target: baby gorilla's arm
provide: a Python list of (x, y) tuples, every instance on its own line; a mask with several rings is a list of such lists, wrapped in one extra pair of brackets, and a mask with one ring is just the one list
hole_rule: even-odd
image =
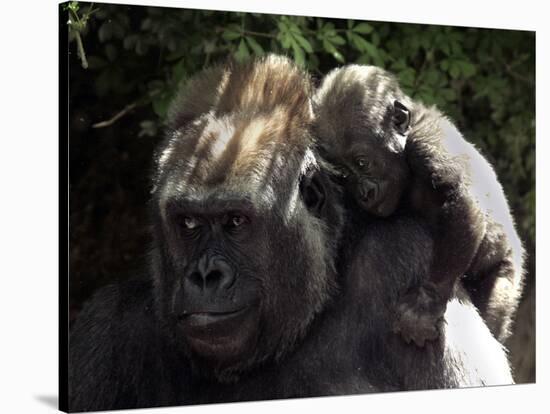
[(463, 276), (473, 259), (485, 234), (485, 222), (483, 213), (470, 193), (470, 172), (466, 155), (468, 144), (455, 128), (453, 135), (444, 127), (448, 122), (441, 114), (434, 110), (423, 110), (410, 134), (405, 150), (413, 178), (410, 193), (410, 202), (414, 210), (426, 219), (433, 231), (434, 243), (433, 259), (430, 273), (419, 286), (415, 286), (403, 296), (398, 305), (394, 331), (400, 333), (407, 342), (413, 341), (417, 346), (423, 346), (426, 340), (437, 339), (439, 332), (439, 327), (456, 281)]

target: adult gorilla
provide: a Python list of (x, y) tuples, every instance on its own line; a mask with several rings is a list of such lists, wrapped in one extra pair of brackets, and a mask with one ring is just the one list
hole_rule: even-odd
[[(175, 102), (170, 117), (170, 131), (158, 154), (153, 203), (154, 244), (151, 256), (151, 279), (107, 287), (97, 293), (79, 317), (70, 338), (70, 411), (74, 411), (358, 393), (399, 389), (452, 387), (512, 382), (505, 355), (471, 306), (454, 301), (447, 311), (448, 326), (441, 339), (423, 350), (404, 345), (388, 328), (394, 298), (406, 274), (424, 274), (429, 260), (430, 240), (419, 224), (405, 218), (359, 226), (369, 233), (351, 235), (341, 244), (344, 223), (339, 192), (317, 160), (309, 130), (312, 120), (309, 79), (285, 58), (272, 56), (246, 65), (209, 69), (190, 81)], [(462, 337), (457, 325), (467, 326), (468, 334)], [(339, 247), (348, 254), (336, 262)], [(355, 245), (360, 255), (348, 250)]]

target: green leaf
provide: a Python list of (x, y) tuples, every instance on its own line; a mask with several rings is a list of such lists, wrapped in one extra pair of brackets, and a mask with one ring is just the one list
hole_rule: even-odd
[(359, 51), (364, 52), (365, 52), (368, 46), (368, 43), (362, 36), (351, 33), (350, 38), (351, 36), (352, 43)]
[(372, 34), (371, 39), (373, 45), (377, 47), (379, 46), (380, 42), (380, 36), (376, 32)]
[(475, 65), (469, 62), (463, 61), (461, 61), (460, 64), (461, 70), (464, 76), (464, 77), (468, 78), (476, 74), (476, 69)]
[(322, 44), (325, 51), (331, 54), (336, 51), (337, 51), (335, 47), (331, 43), (326, 40), (324, 40)]
[(234, 55), (236, 59), (238, 62), (242, 62), (248, 60), (250, 57), (250, 53), (244, 39), (241, 39), (239, 46), (235, 54)]
[(440, 79), (440, 72), (434, 69), (429, 69), (424, 71), (424, 73), (420, 73), (420, 74), (426, 83), (433, 85), (437, 85)]
[(411, 68), (406, 68), (398, 73), (398, 76), (400, 81), (403, 86), (412, 87), (410, 86), (414, 85), (414, 81), (416, 76), (416, 72)]
[(335, 28), (333, 23), (329, 22), (323, 26), (323, 31), (330, 32), (335, 32)]
[(346, 62), (345, 61), (344, 57), (338, 51), (335, 46), (325, 39), (323, 42), (323, 46), (325, 50), (329, 53), (338, 61), (342, 63)]
[(353, 42), (357, 49), (363, 52), (366, 52), (367, 54), (375, 59), (380, 59), (379, 55), (378, 50), (374, 45), (367, 41), (362, 37), (358, 35), (353, 35), (353, 39), (352, 37)]
[(453, 79), (457, 79), (460, 75), (460, 67), (455, 63), (454, 62), (450, 68), (449, 73)]
[(282, 21), (278, 21), (277, 24), (279, 31), (284, 33), (288, 32), (288, 28), (284, 20), (280, 20)]
[(305, 58), (303, 50), (301, 48), (296, 41), (293, 40), (292, 45), (293, 53), (295, 62), (300, 66), (303, 67), (305, 66)]
[(445, 43), (440, 45), (440, 49), (448, 56), (452, 55), (451, 54), (450, 45), (447, 43)]
[(164, 118), (166, 115), (168, 107), (172, 100), (172, 95), (165, 91), (157, 95), (156, 95), (152, 102), (152, 107), (155, 112), (160, 118)]
[(362, 54), (356, 59), (355, 63), (362, 65), (370, 65), (374, 62), (373, 61), (372, 57), (366, 54)]
[(289, 22), (289, 30), (292, 34), (297, 35), (301, 35), (302, 32), (300, 28), (293, 22)]
[(345, 63), (345, 59), (341, 53), (337, 51), (333, 53), (333, 57), (338, 61), (341, 63)]
[(284, 49), (288, 49), (291, 47), (292, 41), (293, 40), (290, 34), (286, 33), (283, 33), (281, 36), (280, 40), (281, 44)]
[(330, 38), (329, 39), (332, 44), (337, 45), (345, 45), (346, 43), (345, 39), (341, 36), (340, 35), (336, 35), (334, 36), (330, 36)]
[(363, 22), (354, 27), (353, 30), (354, 32), (364, 34), (368, 34), (372, 32), (373, 31), (373, 27), (367, 23)]
[(264, 53), (264, 51), (260, 44), (252, 37), (248, 36), (245, 38), (249, 46), (257, 56), (262, 56)]
[(303, 49), (308, 53), (313, 53), (313, 49), (311, 43), (305, 38), (301, 35), (295, 35), (294, 37)]
[(182, 80), (186, 73), (185, 64), (185, 60), (186, 59), (182, 58), (173, 66), (172, 67), (172, 79), (175, 84), (177, 84)]
[(64, 11), (72, 10), (73, 11), (77, 12), (79, 8), (79, 6), (78, 1), (73, 1), (66, 4), (62, 5)]
[(231, 41), (237, 39), (241, 37), (241, 32), (239, 31), (235, 31), (230, 29), (226, 29), (222, 34), (222, 38), (227, 41)]

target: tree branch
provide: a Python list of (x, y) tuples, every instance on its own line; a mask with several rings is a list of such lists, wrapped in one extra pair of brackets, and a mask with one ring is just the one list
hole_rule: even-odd
[(137, 101), (136, 101), (128, 105), (127, 105), (127, 106), (111, 118), (107, 120), (96, 123), (92, 125), (92, 128), (104, 128), (110, 126), (116, 122), (118, 120), (134, 109), (137, 105)]

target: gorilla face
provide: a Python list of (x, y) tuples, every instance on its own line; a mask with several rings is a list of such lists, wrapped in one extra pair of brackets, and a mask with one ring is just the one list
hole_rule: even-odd
[(201, 78), (190, 81), (192, 85), (211, 82), (213, 109), (193, 114), (197, 109), (193, 93), (209, 94), (203, 86), (198, 92), (193, 88), (177, 102), (173, 117), (175, 124), (159, 153), (154, 199), (155, 245), (152, 255), (159, 311), (170, 333), (182, 349), (202, 364), (198, 369), (202, 374), (212, 373), (220, 380), (229, 380), (242, 371), (266, 359), (282, 357), (302, 337), (313, 318), (323, 309), (336, 285), (333, 258), (342, 219), (335, 203), (324, 203), (330, 191), (327, 178), (322, 177), (311, 149), (312, 140), (308, 129), (312, 118), (308, 92), (308, 79), (285, 58), (269, 57), (257, 64), (225, 70), (222, 74), (207, 73), (208, 80)]
[(315, 125), (316, 135), (326, 157), (339, 171), (345, 187), (361, 209), (375, 215), (383, 217), (391, 215), (397, 207), (404, 191), (408, 186), (410, 175), (404, 152), (405, 142), (410, 120), (409, 111), (397, 98), (405, 100), (405, 97), (398, 87), (398, 83), (386, 72), (379, 68), (351, 65), (344, 68), (337, 69), (326, 76), (314, 98), (314, 102), (317, 119)]
[(381, 144), (382, 138), (369, 136), (367, 133), (363, 132), (361, 137), (352, 140), (352, 146), (343, 148), (337, 156), (327, 156), (327, 159), (333, 163), (339, 171), (346, 189), (352, 196), (361, 209), (377, 216), (386, 217), (392, 214), (396, 209), (407, 186), (409, 176), (408, 167), (403, 153), (396, 153), (389, 148)]
[(167, 206), (166, 227), (170, 233), (169, 244), (172, 255), (174, 277), (178, 279), (174, 286), (171, 316), (177, 320), (176, 325), (191, 349), (201, 355), (227, 362), (251, 351), (257, 341), (260, 294), (259, 276), (264, 270), (259, 259), (265, 255), (260, 246), (263, 223), (259, 220), (253, 207), (243, 200), (214, 197), (204, 202), (176, 198), (170, 200)]

